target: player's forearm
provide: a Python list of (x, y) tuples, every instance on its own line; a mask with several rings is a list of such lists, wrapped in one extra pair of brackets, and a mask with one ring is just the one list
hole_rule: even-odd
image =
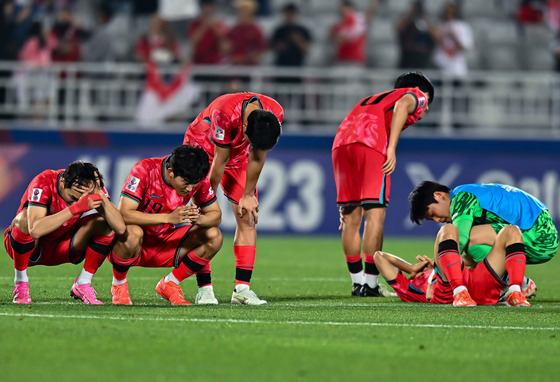
[(65, 209), (53, 215), (45, 216), (34, 221), (29, 226), (29, 233), (34, 239), (38, 239), (53, 232), (59, 228), (67, 221), (73, 217), (73, 215), (67, 207)]
[(246, 173), (246, 179), (244, 191), (244, 196), (250, 196), (254, 195), (259, 177), (264, 165), (266, 158), (266, 152), (261, 152), (257, 150), (253, 150), (249, 156), (249, 160)]
[(221, 223), (221, 211), (212, 211), (200, 215), (198, 219), (195, 224), (195, 225), (199, 226), (203, 228), (216, 227)]
[(405, 107), (401, 106), (397, 103), (394, 110), (393, 117), (391, 122), (390, 135), (388, 146), (389, 149), (395, 150), (397, 146), (400, 136), (405, 124), (408, 117), (408, 113)]
[(390, 255), (385, 257), (391, 264), (400, 270), (409, 274), (412, 273), (413, 269), (411, 264), (404, 260), (398, 257), (393, 255)]
[(129, 225), (150, 226), (164, 224), (169, 224), (170, 214), (152, 214), (146, 213), (139, 211), (120, 211), (125, 224)]
[(98, 211), (105, 219), (110, 228), (118, 235), (124, 234), (126, 230), (126, 225), (123, 218), (121, 214), (113, 203), (104, 195), (102, 195), (103, 201), (102, 207)]

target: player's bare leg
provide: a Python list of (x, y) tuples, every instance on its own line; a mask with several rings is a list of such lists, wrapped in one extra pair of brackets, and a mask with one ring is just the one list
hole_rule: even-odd
[(446, 224), (440, 228), (436, 238), (434, 253), (434, 259), (441, 274), (451, 285), (453, 289), (454, 299), (453, 306), (474, 306), (477, 304), (472, 299), (465, 285), (463, 278), (461, 265), (462, 261), (459, 252), (459, 233), (457, 228), (451, 224)]
[(237, 214), (237, 204), (230, 203), (233, 212), (236, 220), (236, 228), (234, 237), (233, 248), (236, 264), (236, 268), (235, 285), (231, 301), (232, 304), (252, 305), (262, 305), (268, 302), (259, 298), (250, 288), (250, 283), (254, 267), (256, 252), (257, 235), (256, 226), (252, 220), (253, 217), (246, 213), (241, 217)]
[(391, 292), (387, 291), (384, 287), (378, 284), (379, 271), (376, 265), (373, 257), (376, 251), (381, 251), (383, 245), (384, 227), (384, 223), (386, 215), (386, 207), (370, 204), (364, 205), (364, 216), (365, 220), (363, 238), (363, 251), (365, 258), (365, 282), (362, 291), (362, 296), (379, 296), (392, 297), (396, 295)]
[(356, 296), (361, 296), (362, 289), (365, 282), (364, 277), (364, 272), (362, 260), (362, 252), (360, 231), (363, 215), (363, 209), (359, 206), (353, 206), (349, 207), (340, 207), (341, 227), (341, 238), (343, 250), (347, 265), (353, 283), (351, 295)]

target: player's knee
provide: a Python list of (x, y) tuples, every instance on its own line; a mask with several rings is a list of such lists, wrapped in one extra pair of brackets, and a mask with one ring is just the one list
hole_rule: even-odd
[(223, 242), (223, 236), (221, 230), (216, 227), (212, 227), (207, 230), (206, 234), (207, 240), (207, 244), (216, 252), (220, 250), (218, 249), (221, 249)]
[(383, 261), (384, 253), (380, 251), (376, 251), (374, 254), (374, 262), (377, 263), (381, 261)]
[(440, 242), (447, 240), (455, 240), (457, 241), (459, 237), (459, 233), (457, 227), (451, 224), (446, 224), (442, 226), (438, 232), (437, 237), (437, 241)]
[(27, 209), (26, 209), (22, 211), (13, 219), (12, 226), (14, 226), (18, 228), (22, 233), (29, 234), (29, 230), (27, 216)]
[(501, 235), (505, 236), (508, 241), (515, 242), (523, 242), (523, 238), (522, 233), (519, 227), (515, 225), (508, 225), (506, 226), (505, 226), (500, 230), (499, 235)]

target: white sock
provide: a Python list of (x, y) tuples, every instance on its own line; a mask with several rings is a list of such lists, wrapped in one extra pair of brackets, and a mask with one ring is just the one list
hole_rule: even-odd
[(363, 270), (357, 273), (350, 273), (352, 281), (354, 284), (358, 284), (363, 285), (364, 283), (364, 274)]
[(464, 290), (466, 290), (468, 289), (464, 286), (460, 286), (458, 287), (453, 289), (453, 296), (457, 295), (459, 293)]
[(15, 276), (14, 283), (23, 282), (29, 282), (28, 276), (27, 275), (27, 269), (20, 271), (16, 269), (15, 269)]
[(371, 288), (375, 288), (378, 284), (378, 275), (368, 274), (366, 272), (365, 277), (365, 283)]
[(126, 278), (122, 280), (118, 280), (113, 276), (112, 286), (113, 285), (122, 285), (126, 283), (127, 281), (127, 279)]
[(508, 295), (515, 291), (521, 292), (521, 287), (518, 285), (510, 285), (507, 294)]
[(174, 276), (172, 272), (170, 272), (165, 278), (165, 282), (167, 282), (172, 281), (178, 285), (180, 284), (180, 281)]
[(89, 272), (84, 269), (82, 269), (82, 271), (79, 277), (78, 278), (77, 283), (78, 285), (91, 284), (92, 278), (94, 274)]

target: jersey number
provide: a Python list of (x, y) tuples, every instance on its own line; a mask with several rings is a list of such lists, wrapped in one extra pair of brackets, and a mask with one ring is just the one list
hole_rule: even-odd
[(371, 96), (366, 98), (361, 102), (361, 106), (365, 106), (377, 104), (382, 101), (385, 97), (394, 92), (394, 90), (392, 90), (379, 95), (373, 101), (369, 103), (367, 102), (374, 96)]

